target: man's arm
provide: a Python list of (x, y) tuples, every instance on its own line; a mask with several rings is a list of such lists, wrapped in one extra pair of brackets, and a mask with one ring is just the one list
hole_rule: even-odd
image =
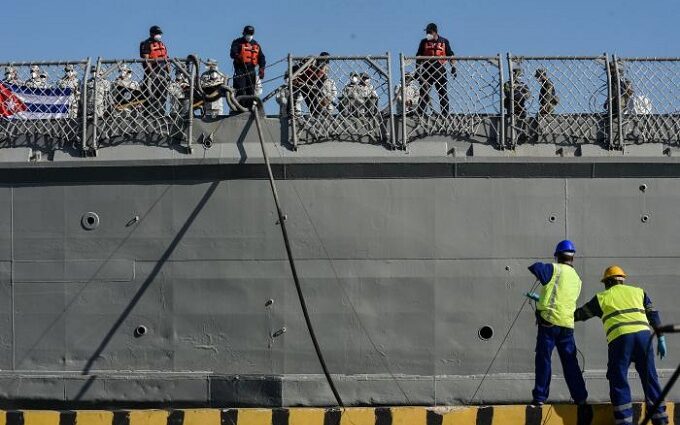
[(542, 285), (546, 285), (552, 278), (554, 270), (553, 265), (548, 263), (549, 264), (537, 262), (528, 267), (528, 270), (540, 281)]
[(259, 72), (259, 76), (261, 80), (264, 79), (265, 74), (266, 60), (265, 56), (262, 49), (262, 46), (258, 44), (259, 48), (258, 60)]
[(654, 328), (658, 328), (661, 324), (661, 320), (659, 312), (655, 309), (651, 300), (645, 292), (644, 294), (644, 298), (643, 302), (647, 318), (650, 324)]
[(593, 317), (602, 317), (602, 311), (598, 300), (596, 296), (591, 299), (591, 300), (581, 307), (576, 309), (574, 313), (574, 321), (585, 321)]
[(240, 44), (238, 39), (237, 39), (232, 42), (230, 50), (230, 57), (235, 60), (240, 59)]
[(418, 50), (417, 51), (416, 56), (423, 56), (424, 54), (424, 48), (425, 40), (421, 40), (419, 44)]
[[(150, 55), (150, 44), (145, 41), (143, 41), (140, 45), (140, 58), (145, 59), (149, 59)], [(150, 66), (151, 65), (147, 62), (143, 62), (143, 66), (145, 70), (149, 70)]]

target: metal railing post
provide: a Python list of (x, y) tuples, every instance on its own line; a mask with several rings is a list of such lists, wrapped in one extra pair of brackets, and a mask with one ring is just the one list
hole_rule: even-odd
[(92, 143), (92, 148), (95, 155), (98, 148), (98, 120), (97, 105), (98, 83), (98, 77), (100, 72), (101, 62), (101, 57), (98, 57), (93, 78), (93, 103), (92, 101), (93, 109), (93, 120)]
[(503, 88), (504, 82), (504, 68), (503, 68), (501, 55), (499, 52), (497, 56), (498, 60), (499, 78), (500, 105), (500, 121), (498, 131), (498, 141), (500, 149), (503, 150), (506, 148), (506, 137), (505, 133), (506, 125), (506, 121), (504, 103), (504, 92)]
[(388, 93), (389, 120), (390, 128), (390, 143), (393, 149), (396, 149), (396, 137), (395, 114), (393, 102), (394, 98), (394, 89), (392, 81), (392, 73), (391, 56), (390, 52), (387, 52), (387, 65)]
[(406, 99), (405, 92), (406, 88), (405, 71), (405, 62), (404, 58), (403, 53), (400, 53), (400, 67), (401, 89), (401, 104), (402, 112), (401, 119), (402, 145), (402, 149), (406, 149), (408, 141), (407, 134), (407, 121), (406, 123), (407, 116)]
[(622, 118), (624, 113), (621, 103), (621, 76), (619, 70), (619, 64), (617, 56), (613, 55), (614, 70), (614, 74), (616, 81), (616, 88), (617, 116), (618, 144), (618, 148), (622, 149), (624, 145), (623, 122)]
[(606, 126), (607, 130), (607, 134), (605, 136), (608, 146), (609, 151), (615, 148), (613, 132), (613, 113), (612, 78), (610, 65), (611, 63), (608, 54), (605, 54), (605, 67), (607, 82), (607, 119), (608, 125)]
[(291, 125), (292, 141), (293, 150), (297, 151), (298, 142), (297, 133), (296, 117), (295, 102), (295, 98), (293, 80), (294, 79), (293, 70), (292, 57), (290, 53), (288, 55), (288, 86), (289, 96), (288, 107), (289, 109), (288, 116)]
[(194, 117), (193, 108), (194, 100), (195, 80), (197, 75), (197, 71), (196, 66), (198, 62), (194, 63), (192, 60), (191, 65), (190, 78), (190, 86), (188, 110), (187, 112), (188, 116), (187, 143), (187, 149), (188, 153), (192, 153), (193, 133), (193, 127)]
[(510, 106), (509, 110), (510, 116), (510, 136), (509, 145), (513, 150), (516, 146), (516, 119), (514, 111), (514, 82), (512, 62), (512, 58), (511, 53), (507, 52), (507, 60), (509, 76), (509, 96), (508, 103)]
[(80, 99), (81, 127), (81, 150), (83, 155), (87, 154), (86, 153), (87, 147), (87, 123), (88, 101), (88, 96), (87, 83), (89, 79), (91, 62), (90, 58), (88, 56), (81, 85), (81, 95)]

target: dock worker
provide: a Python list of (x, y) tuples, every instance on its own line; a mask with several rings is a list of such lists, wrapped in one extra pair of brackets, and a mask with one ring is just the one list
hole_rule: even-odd
[(144, 89), (147, 100), (152, 113), (165, 113), (164, 109), (169, 82), (170, 68), (168, 61), (164, 60), (168, 58), (168, 51), (166, 46), (162, 39), (163, 32), (159, 26), (155, 25), (149, 28), (149, 37), (140, 43), (140, 58), (149, 60), (143, 62), (144, 72)]
[[(630, 364), (634, 363), (643, 386), (647, 408), (651, 409), (660, 396), (661, 390), (655, 366), (653, 350), (649, 350), (652, 336), (650, 326), (656, 328), (661, 324), (660, 314), (654, 308), (651, 300), (643, 289), (625, 284), (626, 274), (622, 268), (613, 264), (605, 270), (601, 281), (605, 286), (605, 290), (600, 292), (582, 307), (575, 310), (574, 317), (575, 321), (584, 321), (596, 316), (602, 319), (608, 345), (608, 362), (607, 377), (610, 387), (610, 397), (616, 424), (633, 424), (633, 412), (630, 389), (627, 377)], [(652, 412), (652, 424), (657, 425), (668, 424), (668, 418), (663, 403), (656, 412)], [(658, 356), (662, 359), (667, 354), (665, 336), (659, 335), (657, 345)]]
[[(430, 90), (433, 85), (438, 94), (440, 103), (440, 109), (442, 114), (448, 114), (449, 110), (449, 102), (447, 86), (448, 82), (446, 63), (450, 62), (452, 75), (454, 79), (456, 75), (455, 59), (453, 59), (454, 53), (451, 48), (449, 40), (439, 35), (436, 23), (430, 23), (425, 27), (426, 37), (420, 41), (416, 56), (437, 57), (442, 57), (443, 59), (416, 59), (416, 66), (418, 79), (420, 86), (420, 97), (418, 111), (422, 115), (430, 103)], [(444, 57), (448, 57), (451, 59), (444, 59)]]
[[(577, 350), (574, 338), (574, 314), (576, 303), (581, 291), (582, 282), (573, 265), (576, 249), (572, 241), (564, 240), (557, 244), (554, 254), (556, 263), (546, 263), (536, 262), (530, 266), (529, 270), (543, 286), (540, 295), (533, 292), (525, 294), (536, 302), (536, 315), (538, 330), (535, 354), (535, 385), (532, 392), (533, 398), (532, 404), (536, 406), (543, 405), (548, 398), (551, 378), (551, 358), (553, 350), (556, 346), (561, 362), (564, 376), (571, 396), (575, 403), (586, 407), (579, 410), (579, 415), (592, 416), (592, 412), (586, 402), (588, 395), (582, 373), (577, 360)], [(585, 418), (578, 423), (588, 423), (589, 419)]]
[[(262, 49), (258, 42), (254, 39), (255, 29), (252, 25), (246, 25), (242, 32), (242, 36), (232, 41), (230, 52), (230, 56), (233, 60), (234, 71), (233, 86), (236, 92), (236, 97), (243, 96), (254, 96), (256, 88), (256, 70), (260, 80), (264, 80), (265, 76), (266, 59)], [(252, 99), (241, 102), (242, 106), (249, 108), (252, 106)]]

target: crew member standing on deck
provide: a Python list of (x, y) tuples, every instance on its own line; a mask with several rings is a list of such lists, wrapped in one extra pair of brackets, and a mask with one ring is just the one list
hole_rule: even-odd
[(169, 75), (170, 67), (167, 61), (168, 55), (167, 47), (162, 40), (162, 36), (163, 32), (159, 26), (154, 25), (149, 29), (150, 37), (140, 43), (140, 58), (149, 60), (143, 63), (144, 71), (145, 75), (144, 80), (144, 90), (147, 101), (152, 114), (164, 114), (164, 110), (169, 82)]
[[(420, 98), (418, 112), (423, 115), (430, 101), (430, 91), (433, 84), (438, 94), (440, 103), (440, 112), (447, 115), (449, 111), (449, 102), (447, 88), (448, 78), (447, 74), (446, 63), (450, 61), (452, 75), (454, 79), (456, 75), (455, 59), (431, 59), (416, 59), (417, 76), (420, 84)], [(437, 24), (431, 23), (425, 28), (426, 38), (421, 40), (416, 56), (441, 57), (452, 57), (454, 53), (451, 48), (449, 41), (438, 34)]]
[(540, 295), (532, 292), (525, 295), (537, 302), (536, 313), (538, 332), (535, 354), (535, 386), (532, 392), (533, 398), (532, 404), (538, 406), (544, 404), (548, 398), (551, 378), (551, 358), (553, 350), (556, 346), (562, 364), (563, 372), (570, 394), (575, 403), (579, 404), (579, 424), (589, 423), (592, 416), (592, 412), (586, 402), (588, 395), (582, 373), (577, 360), (577, 351), (574, 338), (574, 313), (582, 285), (581, 280), (573, 265), (576, 250), (574, 244), (567, 239), (557, 244), (554, 255), (557, 263), (547, 264), (538, 262), (531, 265), (529, 270), (543, 286)]
[[(602, 319), (608, 345), (608, 362), (607, 377), (610, 387), (610, 397), (616, 424), (633, 424), (633, 414), (631, 394), (628, 382), (628, 369), (633, 361), (643, 386), (647, 409), (651, 409), (660, 396), (662, 391), (659, 383), (654, 360), (654, 354), (650, 347), (652, 335), (650, 325), (656, 329), (661, 323), (659, 313), (655, 310), (649, 297), (642, 289), (624, 284), (627, 275), (621, 267), (613, 265), (606, 269), (601, 282), (605, 284), (605, 290), (599, 293), (586, 304), (575, 311), (574, 317), (575, 321), (584, 321), (596, 316)], [(658, 410), (652, 414), (652, 424), (657, 425), (668, 424), (668, 417), (663, 403)], [(658, 336), (657, 353), (662, 360), (666, 354), (665, 336)]]
[[(236, 96), (254, 96), (256, 87), (256, 68), (260, 67), (257, 73), (260, 80), (264, 80), (266, 63), (265, 56), (259, 43), (253, 39), (255, 31), (253, 26), (248, 25), (244, 27), (242, 37), (236, 39), (231, 43), (230, 56), (233, 60), (234, 71), (233, 86), (236, 91)], [(242, 106), (249, 108), (252, 106), (252, 100), (240, 102)]]

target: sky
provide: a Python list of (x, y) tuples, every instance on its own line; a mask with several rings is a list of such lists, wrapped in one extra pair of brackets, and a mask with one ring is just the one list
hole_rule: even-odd
[(606, 51), (624, 56), (680, 56), (680, 0), (541, 0), (447, 0), (410, 1), (398, 0), (260, 0), (255, 1), (117, 0), (106, 2), (99, 0), (6, 0), (3, 9), (3, 24), (0, 28), (0, 61), (78, 59), (88, 57), (124, 58), (137, 56), (139, 42), (147, 36), (149, 25), (161, 25), (171, 55), (181, 57), (194, 52), (202, 58), (212, 57), (228, 65), (228, 46), (246, 24), (255, 25), (257, 38), (271, 62), (283, 58), (288, 52), (298, 55), (328, 51), (335, 54), (381, 54), (385, 52), (414, 54), (427, 22), (437, 22), (441, 34), (451, 41), (456, 54), (475, 56), (509, 52), (520, 55), (596, 55)]

